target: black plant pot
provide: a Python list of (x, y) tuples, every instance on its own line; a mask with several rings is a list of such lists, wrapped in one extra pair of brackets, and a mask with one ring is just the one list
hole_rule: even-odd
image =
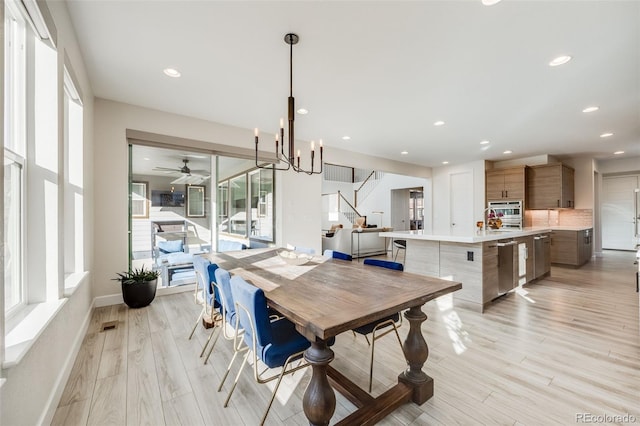
[(149, 305), (154, 300), (156, 292), (157, 283), (157, 279), (135, 284), (121, 284), (124, 302), (131, 308), (141, 308)]

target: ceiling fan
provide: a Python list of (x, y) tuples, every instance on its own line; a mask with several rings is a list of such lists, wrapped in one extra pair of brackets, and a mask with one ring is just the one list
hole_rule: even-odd
[(209, 179), (210, 175), (207, 170), (193, 170), (188, 167), (189, 159), (184, 159), (181, 161), (185, 164), (182, 167), (178, 168), (154, 167), (153, 170), (169, 173), (179, 172), (183, 175), (170, 183), (174, 184), (198, 184), (203, 182), (208, 179)]

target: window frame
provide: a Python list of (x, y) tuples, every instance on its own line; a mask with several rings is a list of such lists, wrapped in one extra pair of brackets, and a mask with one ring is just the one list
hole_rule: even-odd
[[(150, 204), (149, 193), (149, 182), (145, 181), (133, 180), (131, 182), (131, 202), (132, 206), (131, 217), (133, 219), (148, 219), (149, 217)], [(141, 201), (133, 199), (134, 193), (133, 189), (134, 185), (144, 185), (144, 193), (145, 191), (144, 199), (145, 197), (144, 204), (144, 213), (140, 215), (134, 214), (133, 205), (134, 201)], [(138, 195), (137, 193), (134, 194)]]
[[(26, 235), (25, 231), (26, 195), (25, 187), (26, 181), (26, 160), (17, 154), (7, 148), (4, 148), (4, 154), (5, 158), (19, 165), (21, 170), (19, 183), (20, 199), (19, 207), (20, 211), (18, 215), (19, 229), (18, 243), (20, 247), (16, 250), (20, 257), (19, 260), (18, 274), (20, 299), (19, 303), (7, 308), (5, 299), (4, 311), (6, 320), (12, 317), (17, 313), (21, 311), (28, 303), (28, 289), (26, 275), (25, 261), (26, 257)], [(6, 244), (7, 232), (4, 235)], [(6, 259), (4, 272), (6, 275)], [(7, 281), (5, 279), (4, 286), (7, 286)]]

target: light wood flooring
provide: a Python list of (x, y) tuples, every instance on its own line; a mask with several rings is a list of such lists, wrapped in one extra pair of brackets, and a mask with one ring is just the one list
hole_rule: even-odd
[[(640, 348), (638, 295), (635, 291), (634, 253), (610, 251), (579, 269), (553, 267), (551, 277), (524, 287), (522, 294), (511, 294), (494, 303), (482, 314), (451, 307), (448, 299), (429, 302), (423, 309), (429, 317), (422, 329), (431, 351), (424, 370), (435, 379), (435, 396), (421, 406), (410, 404), (399, 409), (379, 424), (389, 425), (526, 425), (575, 424), (579, 413), (598, 415), (633, 415), (640, 424)], [(257, 425), (270, 395), (269, 387), (255, 383), (246, 369), (228, 408), (222, 406), (228, 385), (220, 394), (215, 390), (231, 356), (230, 342), (220, 339), (208, 365), (203, 365), (199, 354), (207, 334), (201, 326), (192, 340), (187, 340), (188, 332), (199, 311), (190, 292), (156, 298), (149, 307), (132, 311), (123, 305), (96, 309), (52, 424), (59, 425)], [(311, 372), (307, 369), (296, 374), (284, 384), (267, 420), (267, 424), (306, 425), (301, 399)], [(333, 366), (363, 387), (367, 387), (368, 349), (365, 339), (346, 333), (337, 337)], [(373, 394), (378, 395), (393, 384), (405, 365), (396, 341), (391, 334), (377, 343)], [(338, 394), (334, 422), (342, 418), (355, 408)], [(111, 320), (120, 321), (117, 329), (99, 333), (99, 324)], [(406, 320), (400, 332), (405, 335), (409, 327)]]

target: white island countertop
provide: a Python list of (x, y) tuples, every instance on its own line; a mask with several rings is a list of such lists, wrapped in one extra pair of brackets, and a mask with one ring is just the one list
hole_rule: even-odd
[(409, 239), (435, 241), (455, 242), (462, 243), (477, 243), (507, 239), (540, 234), (543, 233), (548, 233), (552, 231), (552, 227), (530, 227), (514, 230), (493, 230), (477, 232), (470, 235), (457, 235), (449, 233), (433, 233), (422, 230), (404, 231), (380, 232), (379, 237), (389, 237), (397, 239)]

